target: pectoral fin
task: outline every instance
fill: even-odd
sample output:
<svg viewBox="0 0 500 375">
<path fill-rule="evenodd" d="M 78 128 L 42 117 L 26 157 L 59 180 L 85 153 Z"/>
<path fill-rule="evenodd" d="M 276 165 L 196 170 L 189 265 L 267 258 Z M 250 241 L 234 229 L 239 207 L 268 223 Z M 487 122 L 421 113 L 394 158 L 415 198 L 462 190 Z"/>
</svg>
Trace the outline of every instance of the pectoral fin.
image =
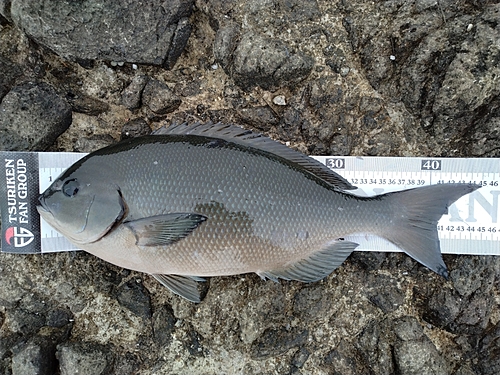
<svg viewBox="0 0 500 375">
<path fill-rule="evenodd" d="M 328 244 L 325 248 L 315 253 L 304 259 L 280 269 L 265 271 L 256 273 L 261 277 L 270 279 L 277 282 L 279 278 L 286 280 L 295 280 L 305 282 L 314 282 L 322 279 L 327 276 L 340 265 L 341 265 L 358 245 L 354 242 L 338 240 Z"/>
<path fill-rule="evenodd" d="M 196 303 L 200 303 L 200 294 L 198 290 L 198 281 L 205 281 L 205 279 L 199 277 L 191 276 L 168 275 L 158 274 L 151 274 L 155 279 L 174 293 L 192 302 Z"/>
<path fill-rule="evenodd" d="M 127 222 L 123 224 L 131 229 L 136 238 L 136 244 L 140 246 L 162 246 L 169 245 L 186 237 L 198 227 L 202 223 L 207 219 L 204 215 L 185 213 L 171 213 L 169 214 L 154 216 Z"/>
</svg>

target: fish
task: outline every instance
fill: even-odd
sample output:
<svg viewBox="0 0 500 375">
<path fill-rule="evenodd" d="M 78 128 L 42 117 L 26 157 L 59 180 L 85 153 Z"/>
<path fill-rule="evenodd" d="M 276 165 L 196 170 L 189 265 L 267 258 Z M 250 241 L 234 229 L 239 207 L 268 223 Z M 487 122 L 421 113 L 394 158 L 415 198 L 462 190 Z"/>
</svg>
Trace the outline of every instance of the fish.
<svg viewBox="0 0 500 375">
<path fill-rule="evenodd" d="M 436 223 L 454 201 L 480 187 L 473 184 L 441 184 L 421 187 L 369 197 L 359 197 L 351 191 L 357 188 L 346 179 L 316 160 L 267 137 L 231 124 L 174 124 L 161 129 L 155 134 L 129 139 L 93 152 L 76 162 L 61 174 L 39 197 L 38 212 L 49 224 L 81 249 L 117 266 L 149 274 L 173 292 L 193 302 L 201 302 L 198 283 L 208 277 L 255 273 L 263 279 L 314 282 L 325 278 L 344 262 L 359 244 L 344 238 L 353 234 L 369 234 L 385 238 L 416 260 L 441 276 L 449 276 L 441 255 Z"/>
</svg>

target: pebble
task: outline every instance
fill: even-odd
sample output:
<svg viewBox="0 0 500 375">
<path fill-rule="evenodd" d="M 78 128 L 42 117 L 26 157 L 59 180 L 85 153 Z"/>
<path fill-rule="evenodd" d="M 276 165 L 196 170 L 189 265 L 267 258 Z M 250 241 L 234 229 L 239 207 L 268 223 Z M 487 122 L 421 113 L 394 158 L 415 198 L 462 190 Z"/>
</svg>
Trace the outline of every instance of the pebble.
<svg viewBox="0 0 500 375">
<path fill-rule="evenodd" d="M 172 112 L 178 108 L 181 103 L 181 99 L 164 83 L 155 79 L 150 79 L 144 89 L 142 96 L 143 103 L 149 107 L 155 114 L 162 115 Z"/>
</svg>

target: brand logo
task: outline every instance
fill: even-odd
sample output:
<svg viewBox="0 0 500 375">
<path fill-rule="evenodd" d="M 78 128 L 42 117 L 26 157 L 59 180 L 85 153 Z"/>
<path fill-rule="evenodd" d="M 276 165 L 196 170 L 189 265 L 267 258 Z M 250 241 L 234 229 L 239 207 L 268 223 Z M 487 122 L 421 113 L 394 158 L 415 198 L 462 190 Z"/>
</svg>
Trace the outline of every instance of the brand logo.
<svg viewBox="0 0 500 375">
<path fill-rule="evenodd" d="M 17 227 L 13 226 L 6 229 L 5 234 L 5 239 L 8 244 L 17 248 L 26 246 L 30 244 L 34 240 L 34 236 L 32 232 L 25 228 L 21 227 Z"/>
</svg>

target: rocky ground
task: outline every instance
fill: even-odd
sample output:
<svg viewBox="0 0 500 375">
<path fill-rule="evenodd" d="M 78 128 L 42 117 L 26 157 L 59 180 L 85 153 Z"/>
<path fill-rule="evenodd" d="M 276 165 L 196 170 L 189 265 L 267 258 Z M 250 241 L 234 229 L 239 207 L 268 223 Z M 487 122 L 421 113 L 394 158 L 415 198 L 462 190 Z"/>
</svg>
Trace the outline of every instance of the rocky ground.
<svg viewBox="0 0 500 375">
<path fill-rule="evenodd" d="M 267 134 L 307 154 L 488 157 L 500 156 L 500 5 L 495 1 L 436 0 L 340 1 L 316 0 L 190 0 L 97 2 L 58 2 L 34 0 L 0 0 L 0 150 L 90 151 L 123 138 L 143 134 L 171 122 L 220 121 L 235 123 Z M 451 273 L 447 282 L 403 254 L 354 253 L 343 266 L 326 279 L 313 284 L 264 282 L 254 275 L 214 278 L 205 283 L 205 298 L 198 306 L 173 295 L 149 276 L 120 269 L 82 252 L 25 256 L 0 253 L 0 374 L 204 374 L 462 374 L 500 374 L 500 257 L 444 256 Z"/>
</svg>

